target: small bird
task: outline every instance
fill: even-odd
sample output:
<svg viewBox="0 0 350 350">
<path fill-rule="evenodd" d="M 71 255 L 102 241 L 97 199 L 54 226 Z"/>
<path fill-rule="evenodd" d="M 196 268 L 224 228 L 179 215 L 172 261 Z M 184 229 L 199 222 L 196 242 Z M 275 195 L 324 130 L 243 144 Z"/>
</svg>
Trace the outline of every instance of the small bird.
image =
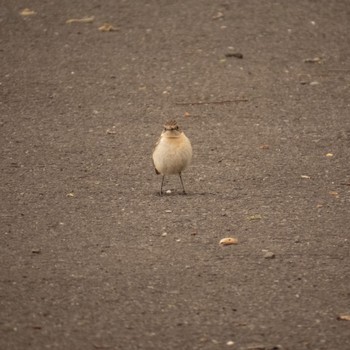
<svg viewBox="0 0 350 350">
<path fill-rule="evenodd" d="M 162 195 L 162 191 L 165 175 L 179 174 L 179 175 L 183 190 L 183 194 L 186 194 L 182 179 L 181 172 L 190 164 L 192 157 L 192 147 L 190 142 L 175 120 L 171 120 L 164 125 L 164 128 L 159 139 L 154 148 L 152 158 L 156 174 L 162 174 L 162 179 L 160 191 L 160 195 Z"/>
</svg>

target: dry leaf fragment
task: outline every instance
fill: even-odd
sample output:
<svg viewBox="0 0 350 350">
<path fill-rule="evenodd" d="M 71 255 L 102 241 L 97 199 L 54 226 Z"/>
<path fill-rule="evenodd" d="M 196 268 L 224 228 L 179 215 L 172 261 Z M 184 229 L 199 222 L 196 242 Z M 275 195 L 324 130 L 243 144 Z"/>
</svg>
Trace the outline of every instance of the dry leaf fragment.
<svg viewBox="0 0 350 350">
<path fill-rule="evenodd" d="M 320 57 L 313 57 L 315 58 L 310 58 L 304 59 L 304 62 L 307 63 L 320 63 L 321 59 Z"/>
<path fill-rule="evenodd" d="M 69 197 L 73 197 L 76 195 L 72 192 L 69 193 L 65 196 Z"/>
<path fill-rule="evenodd" d="M 301 178 L 304 179 L 310 179 L 311 177 L 307 175 L 301 175 Z"/>
<path fill-rule="evenodd" d="M 233 245 L 238 244 L 238 242 L 237 238 L 231 237 L 226 237 L 228 238 L 224 238 L 220 240 L 219 244 L 222 245 Z"/>
<path fill-rule="evenodd" d="M 263 217 L 259 214 L 255 214 L 255 215 L 248 216 L 247 219 L 251 221 L 261 220 L 262 218 Z"/>
<path fill-rule="evenodd" d="M 94 21 L 95 17 L 93 16 L 87 17 L 89 16 L 85 16 L 85 17 L 78 19 L 68 19 L 66 22 L 66 24 L 77 23 L 92 23 Z"/>
<path fill-rule="evenodd" d="M 213 21 L 214 20 L 222 19 L 224 16 L 225 15 L 221 12 L 216 12 L 218 13 L 213 16 L 212 17 Z"/>
<path fill-rule="evenodd" d="M 113 128 L 109 128 L 106 130 L 106 134 L 116 134 L 116 126 L 111 127 Z"/>
<path fill-rule="evenodd" d="M 270 148 L 271 147 L 267 144 L 262 144 L 262 146 L 261 144 L 259 148 L 263 150 L 266 150 Z"/>
<path fill-rule="evenodd" d="M 324 156 L 329 157 L 333 157 L 334 154 L 332 153 L 328 153 Z"/>
<path fill-rule="evenodd" d="M 185 112 L 184 115 L 184 117 L 190 117 L 191 116 L 189 112 Z"/>
<path fill-rule="evenodd" d="M 348 315 L 340 315 L 336 318 L 339 320 L 348 321 L 350 321 L 350 314 Z"/>
<path fill-rule="evenodd" d="M 116 31 L 119 29 L 117 28 L 112 25 L 108 23 L 105 23 L 97 29 L 102 32 L 109 32 Z"/>
<path fill-rule="evenodd" d="M 330 191 L 329 193 L 330 195 L 336 197 L 334 198 L 339 198 L 339 193 L 335 191 Z"/>
<path fill-rule="evenodd" d="M 25 16 L 31 16 L 36 14 L 36 12 L 32 10 L 28 9 L 30 8 L 27 8 L 23 9 L 20 13 L 20 15 Z"/>
<path fill-rule="evenodd" d="M 243 59 L 243 54 L 239 52 L 235 53 L 227 53 L 226 52 L 225 57 L 234 57 L 239 59 Z"/>
</svg>

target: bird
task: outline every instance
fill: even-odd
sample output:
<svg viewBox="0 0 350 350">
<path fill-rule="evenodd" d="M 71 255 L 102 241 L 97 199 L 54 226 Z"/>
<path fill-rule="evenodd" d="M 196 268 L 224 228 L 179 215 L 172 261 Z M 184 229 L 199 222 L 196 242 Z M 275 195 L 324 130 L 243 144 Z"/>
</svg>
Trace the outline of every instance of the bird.
<svg viewBox="0 0 350 350">
<path fill-rule="evenodd" d="M 164 192 L 162 192 L 165 176 L 168 175 L 178 174 L 179 175 L 183 191 L 183 194 L 186 194 L 181 174 L 188 166 L 190 164 L 192 157 L 192 147 L 190 141 L 179 126 L 175 120 L 170 120 L 164 124 L 164 128 L 159 139 L 155 145 L 152 156 L 153 163 L 156 174 L 161 174 L 162 178 L 160 190 L 160 196 Z"/>
</svg>

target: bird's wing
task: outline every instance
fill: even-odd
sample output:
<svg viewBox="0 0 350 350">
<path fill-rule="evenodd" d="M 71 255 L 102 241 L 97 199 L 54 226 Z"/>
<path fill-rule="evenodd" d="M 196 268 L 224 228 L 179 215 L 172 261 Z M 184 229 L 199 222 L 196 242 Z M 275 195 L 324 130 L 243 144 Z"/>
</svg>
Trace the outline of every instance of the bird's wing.
<svg viewBox="0 0 350 350">
<path fill-rule="evenodd" d="M 152 156 L 156 148 L 159 144 L 161 139 L 161 137 L 159 137 L 159 138 L 155 144 L 153 148 L 153 149 Z M 154 162 L 153 157 L 153 156 L 152 157 L 152 161 L 155 171 L 157 175 L 161 173 L 156 169 Z"/>
</svg>

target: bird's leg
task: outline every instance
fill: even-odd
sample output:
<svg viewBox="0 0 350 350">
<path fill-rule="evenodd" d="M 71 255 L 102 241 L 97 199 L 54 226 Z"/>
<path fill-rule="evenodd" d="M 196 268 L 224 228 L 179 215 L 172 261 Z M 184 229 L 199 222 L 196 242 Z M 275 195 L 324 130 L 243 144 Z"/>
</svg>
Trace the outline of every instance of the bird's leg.
<svg viewBox="0 0 350 350">
<path fill-rule="evenodd" d="M 181 174 L 181 173 L 180 171 L 179 175 L 183 190 L 183 194 L 187 194 L 186 193 L 183 182 Z"/>
<path fill-rule="evenodd" d="M 162 178 L 160 191 L 160 195 L 162 195 L 163 194 L 162 189 L 164 181 L 165 175 L 163 175 Z"/>
</svg>

